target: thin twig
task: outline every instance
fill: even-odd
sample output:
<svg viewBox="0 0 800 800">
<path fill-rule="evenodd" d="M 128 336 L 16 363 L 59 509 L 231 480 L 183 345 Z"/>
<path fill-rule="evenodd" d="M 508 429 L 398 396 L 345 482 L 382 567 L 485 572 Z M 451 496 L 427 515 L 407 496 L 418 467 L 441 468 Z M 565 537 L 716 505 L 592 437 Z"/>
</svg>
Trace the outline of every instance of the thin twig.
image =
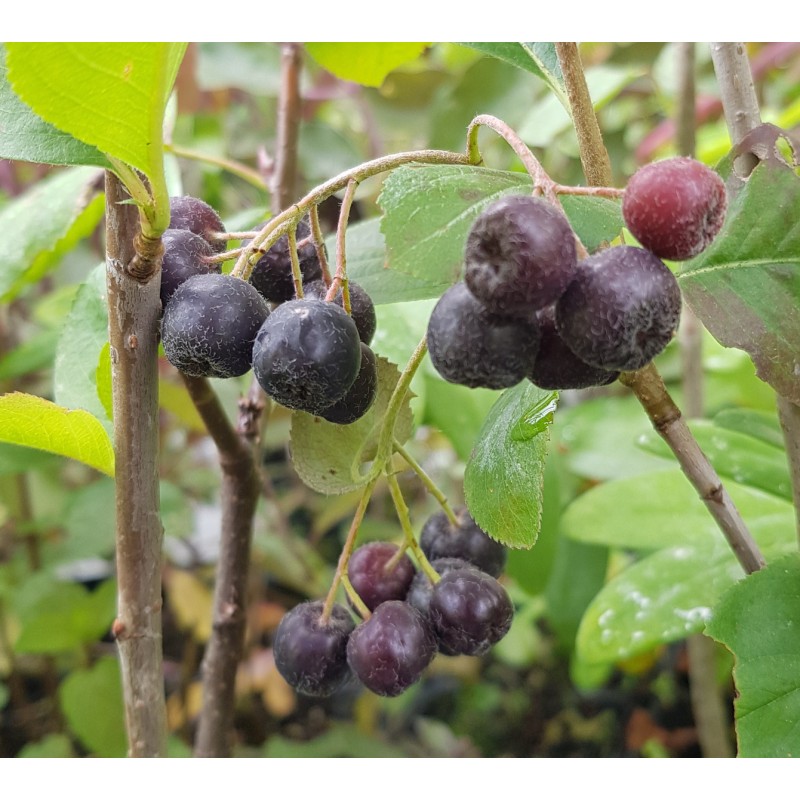
<svg viewBox="0 0 800 800">
<path fill-rule="evenodd" d="M 212 165 L 224 170 L 238 177 L 263 192 L 266 188 L 264 180 L 260 173 L 244 164 L 236 161 L 173 144 L 166 144 L 164 150 L 178 157 Z"/>
<path fill-rule="evenodd" d="M 336 235 L 336 272 L 326 295 L 326 301 L 333 301 L 341 286 L 344 311 L 351 313 L 349 289 L 346 270 L 346 233 L 350 212 L 358 185 L 358 181 L 352 179 L 347 186 L 341 206 Z"/>
<path fill-rule="evenodd" d="M 445 495 L 423 468 L 403 446 L 395 439 L 394 449 L 407 463 L 416 474 L 427 490 L 438 502 L 449 521 L 454 528 L 459 528 L 459 522 L 457 517 Z"/>
<path fill-rule="evenodd" d="M 319 217 L 319 210 L 317 205 L 312 205 L 309 209 L 309 223 L 316 253 L 320 263 L 323 281 L 328 288 L 331 284 L 332 278 L 330 273 L 330 269 L 328 264 L 324 240 Z"/>
<path fill-rule="evenodd" d="M 157 355 L 160 311 L 159 280 L 142 283 L 130 276 L 128 269 L 135 256 L 134 241 L 140 229 L 137 208 L 126 203 L 128 196 L 117 176 L 106 172 L 107 281 L 112 372 L 116 474 L 116 519 L 118 610 L 113 629 L 119 649 L 130 756 L 139 757 L 166 755 L 166 716 L 162 662 L 161 597 L 161 569 L 163 530 L 159 516 Z"/>
<path fill-rule="evenodd" d="M 296 43 L 283 43 L 281 47 L 281 85 L 278 102 L 276 161 L 272 187 L 273 197 L 273 214 L 287 206 L 296 195 L 297 163 L 297 145 L 299 134 L 301 105 L 300 86 L 300 72 L 302 64 L 302 47 Z"/>
</svg>

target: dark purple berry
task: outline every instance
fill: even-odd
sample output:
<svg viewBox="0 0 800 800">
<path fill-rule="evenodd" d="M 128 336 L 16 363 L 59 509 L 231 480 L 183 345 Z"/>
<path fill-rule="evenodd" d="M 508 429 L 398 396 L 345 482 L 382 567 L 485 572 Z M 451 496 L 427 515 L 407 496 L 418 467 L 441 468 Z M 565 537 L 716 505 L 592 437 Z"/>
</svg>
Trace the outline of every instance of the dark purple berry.
<svg viewBox="0 0 800 800">
<path fill-rule="evenodd" d="M 351 315 L 358 330 L 362 342 L 366 344 L 370 343 L 374 335 L 377 323 L 374 304 L 365 290 L 357 283 L 350 280 L 348 286 L 350 295 Z M 304 282 L 304 293 L 307 298 L 325 299 L 328 289 L 323 280 L 316 280 L 306 284 Z M 343 296 L 341 287 L 333 301 L 343 308 Z"/>
<path fill-rule="evenodd" d="M 194 276 L 180 285 L 165 307 L 162 323 L 162 340 L 167 358 L 177 369 L 191 376 L 225 378 L 239 376 L 249 371 L 254 338 L 270 312 L 266 302 L 248 283 L 229 275 L 210 274 Z"/>
<path fill-rule="evenodd" d="M 687 260 L 705 250 L 721 229 L 724 221 L 727 204 L 725 185 L 719 175 L 698 161 L 684 157 L 677 157 L 645 165 L 634 174 L 624 192 L 622 211 L 627 226 L 641 244 L 660 258 L 675 260 Z"/>
<path fill-rule="evenodd" d="M 373 611 L 382 603 L 391 600 L 401 600 L 405 598 L 415 573 L 414 565 L 405 553 L 397 560 L 399 549 L 397 545 L 386 542 L 371 542 L 360 547 L 354 551 L 348 564 L 348 577 L 353 587 L 369 610 Z M 391 562 L 391 570 L 386 569 Z"/>
<path fill-rule="evenodd" d="M 347 658 L 351 668 L 363 685 L 375 694 L 391 697 L 401 694 L 417 681 L 436 653 L 436 641 L 428 623 L 416 609 L 401 601 L 389 601 L 379 605 L 370 618 L 356 628 L 350 636 L 347 646 Z"/>
<path fill-rule="evenodd" d="M 438 372 L 445 380 L 473 388 L 480 387 L 495 389 L 508 388 L 518 383 L 530 369 L 539 347 L 540 332 L 534 315 L 528 320 L 500 317 L 492 314 L 471 294 L 464 283 L 458 283 L 448 289 L 435 306 L 428 324 L 427 339 L 431 359 Z"/>
<path fill-rule="evenodd" d="M 421 548 L 429 560 L 444 558 L 459 558 L 467 561 L 486 573 L 496 577 L 502 573 L 506 562 L 507 552 L 504 546 L 491 538 L 480 528 L 464 507 L 455 511 L 459 525 L 454 526 L 443 511 L 432 515 L 424 524 L 420 538 Z"/>
<path fill-rule="evenodd" d="M 250 282 L 269 302 L 280 303 L 293 299 L 296 295 L 292 274 L 288 235 L 283 235 L 257 262 L 250 276 Z M 308 239 L 310 232 L 308 224 L 301 220 L 296 229 L 296 240 L 298 244 L 298 256 L 303 283 L 321 278 L 321 267 L 313 242 L 300 243 Z M 253 229 L 259 233 L 267 222 Z"/>
<path fill-rule="evenodd" d="M 358 332 L 351 318 L 338 305 L 317 300 L 302 299 L 287 302 L 275 309 L 258 332 L 252 354 L 254 374 L 265 392 L 277 402 L 289 408 L 305 411 L 317 415 L 344 397 L 355 381 L 360 370 L 362 356 Z"/>
<path fill-rule="evenodd" d="M 213 256 L 214 252 L 206 240 L 190 231 L 183 229 L 169 229 L 161 236 L 164 249 L 161 274 L 161 302 L 164 307 L 178 287 L 189 278 L 195 275 L 221 272 L 219 264 L 203 260 L 208 257 Z"/>
<path fill-rule="evenodd" d="M 357 376 L 354 382 L 342 399 L 320 412 L 320 416 L 327 421 L 341 425 L 347 425 L 357 421 L 370 409 L 376 398 L 378 381 L 376 360 L 373 351 L 361 341 L 361 365 Z"/>
<path fill-rule="evenodd" d="M 285 614 L 278 628 L 273 645 L 273 651 L 276 667 L 285 680 L 299 693 L 317 697 L 328 697 L 345 682 L 350 674 L 347 659 L 347 641 L 355 626 L 352 617 L 342 605 L 334 604 L 329 621 L 324 625 L 322 621 L 323 601 L 314 601 L 301 604 Z"/>
<path fill-rule="evenodd" d="M 597 386 L 603 386 L 613 382 L 620 373 L 591 366 L 582 360 L 570 350 L 559 335 L 555 325 L 555 306 L 549 306 L 539 312 L 538 316 L 542 337 L 538 354 L 527 377 L 539 388 L 554 390 L 581 389 Z"/>
<path fill-rule="evenodd" d="M 504 636 L 510 628 L 514 611 L 513 605 L 506 591 L 496 579 L 484 573 L 474 570 L 453 570 L 442 577 L 435 585 L 431 599 L 429 617 L 444 653 L 470 655 L 481 655 Z"/>
<path fill-rule="evenodd" d="M 465 254 L 465 281 L 473 295 L 495 314 L 529 317 L 531 313 L 557 300 L 572 280 L 577 262 L 574 234 L 565 216 L 543 200 L 529 196 L 507 196 L 490 205 L 475 221 L 468 236 Z"/>
<path fill-rule="evenodd" d="M 414 576 L 405 599 L 410 604 L 427 617 L 429 613 L 429 607 L 434 585 L 424 571 L 420 570 Z M 441 576 L 456 569 L 476 569 L 478 568 L 461 558 L 438 558 L 431 561 L 431 567 Z"/>
<path fill-rule="evenodd" d="M 217 212 L 209 205 L 198 198 L 187 196 L 170 197 L 170 229 L 183 229 L 188 230 L 200 236 L 207 241 L 215 253 L 222 253 L 227 249 L 226 241 L 215 238 L 214 233 L 225 233 L 225 228 Z"/>
<path fill-rule="evenodd" d="M 663 350 L 675 334 L 680 318 L 681 296 L 677 281 L 665 264 L 649 251 L 627 246 L 618 246 L 600 252 L 580 262 L 578 275 L 556 305 L 556 327 L 564 343 L 582 360 L 593 366 L 610 371 L 636 370 L 644 366 Z"/>
</svg>

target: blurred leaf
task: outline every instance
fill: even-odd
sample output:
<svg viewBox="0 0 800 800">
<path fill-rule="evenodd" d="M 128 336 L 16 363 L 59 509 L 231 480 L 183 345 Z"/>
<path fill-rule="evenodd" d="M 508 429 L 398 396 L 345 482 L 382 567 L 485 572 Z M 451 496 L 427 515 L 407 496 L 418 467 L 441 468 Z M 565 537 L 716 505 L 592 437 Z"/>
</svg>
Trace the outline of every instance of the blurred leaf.
<svg viewBox="0 0 800 800">
<path fill-rule="evenodd" d="M 207 91 L 217 91 L 230 88 L 239 89 L 254 95 L 277 96 L 280 89 L 280 47 L 268 43 L 258 42 L 200 42 L 195 45 L 197 52 L 197 81 L 200 88 Z M 243 230 L 237 227 L 228 230 Z"/>
<path fill-rule="evenodd" d="M 360 163 L 364 158 L 351 139 L 333 127 L 317 120 L 313 120 L 302 125 L 300 129 L 298 145 L 298 158 L 303 176 L 309 185 L 320 183 Z"/>
<path fill-rule="evenodd" d="M 568 506 L 562 517 L 562 532 L 579 541 L 638 550 L 651 550 L 676 545 L 687 546 L 709 541 L 721 541 L 722 534 L 695 490 L 681 471 L 674 468 L 609 482 L 590 489 Z M 791 504 L 772 495 L 730 482 L 726 487 L 735 504 L 757 538 L 762 526 L 785 526 L 790 531 L 793 527 L 793 510 Z"/>
<path fill-rule="evenodd" d="M 114 453 L 112 443 L 106 431 L 96 418 L 83 410 L 70 410 L 38 397 L 17 392 L 0 397 L 0 441 L 34 448 L 75 459 L 109 475 L 114 474 Z"/>
<path fill-rule="evenodd" d="M 110 342 L 105 342 L 100 352 L 95 377 L 98 397 L 104 409 L 109 420 L 113 421 L 112 380 L 112 368 L 110 352 Z"/>
<path fill-rule="evenodd" d="M 159 381 L 159 406 L 168 411 L 176 417 L 180 423 L 191 431 L 205 434 L 207 429 L 183 383 L 175 383 L 162 377 Z"/>
<path fill-rule="evenodd" d="M 60 460 L 52 454 L 30 449 L 26 447 L 0 443 L 0 476 L 17 474 L 29 471 L 37 471 L 60 465 Z"/>
<path fill-rule="evenodd" d="M 61 256 L 95 228 L 103 213 L 103 197 L 98 192 L 96 181 L 101 173 L 90 167 L 79 167 L 52 174 L 34 185 L 23 194 L 7 203 L 0 211 L 0 229 L 9 233 L 0 239 L 0 300 L 12 300 L 25 285 L 35 281 L 56 264 Z"/>
<path fill-rule="evenodd" d="M 79 559 L 109 557 L 114 552 L 116 523 L 115 504 L 115 486 L 112 480 L 104 478 L 72 491 L 69 496 L 64 525 L 67 537 L 62 541 L 53 543 L 45 550 L 50 563 L 65 562 Z"/>
<path fill-rule="evenodd" d="M 470 513 L 484 531 L 510 548 L 532 547 L 536 542 L 541 522 L 545 460 L 550 436 L 549 432 L 558 398 L 557 393 L 542 390 L 525 380 L 517 386 L 504 392 L 489 412 L 467 465 L 464 481 L 464 491 Z"/>
<path fill-rule="evenodd" d="M 322 66 L 337 77 L 367 86 L 379 87 L 390 72 L 405 63 L 416 59 L 428 45 L 428 43 L 390 42 L 354 42 L 346 43 L 308 42 L 305 46 L 308 53 Z"/>
<path fill-rule="evenodd" d="M 0 681 L 0 709 L 4 708 L 10 697 L 10 692 L 6 684 Z"/>
<path fill-rule="evenodd" d="M 374 736 L 361 733 L 355 726 L 339 723 L 329 731 L 307 742 L 293 741 L 280 736 L 271 736 L 264 747 L 264 756 L 270 758 L 403 758 L 408 755 L 399 748 L 384 742 Z"/>
<path fill-rule="evenodd" d="M 72 671 L 63 682 L 59 690 L 62 711 L 70 728 L 88 750 L 98 756 L 108 758 L 121 758 L 127 753 L 127 742 L 124 721 L 122 691 L 118 664 L 115 658 L 106 657 L 99 660 L 91 669 Z"/>
<path fill-rule="evenodd" d="M 211 635 L 213 613 L 213 596 L 210 588 L 190 572 L 171 568 L 165 575 L 165 587 L 170 607 L 175 614 L 178 627 L 189 632 L 197 642 L 206 643 Z"/>
<path fill-rule="evenodd" d="M 108 631 L 114 618 L 116 607 L 116 581 L 106 581 L 92 593 L 79 584 L 56 582 L 49 576 L 44 576 L 47 581 L 29 583 L 16 601 L 17 610 L 21 624 L 20 634 L 14 646 L 16 653 L 56 653 L 70 650 L 95 641 Z"/>
<path fill-rule="evenodd" d="M 350 425 L 337 425 L 303 412 L 295 412 L 292 416 L 290 445 L 293 464 L 300 478 L 311 488 L 325 494 L 340 494 L 354 490 L 364 485 L 365 477 L 362 467 L 374 458 L 381 422 L 400 374 L 395 365 L 380 356 L 377 360 L 378 376 L 378 392 L 373 406 L 361 419 Z M 413 422 L 407 396 L 396 421 L 395 438 L 402 443 L 411 435 Z"/>
<path fill-rule="evenodd" d="M 60 331 L 52 329 L 47 329 L 39 332 L 20 344 L 20 345 L 0 359 L 0 381 L 10 380 L 42 369 L 51 365 L 55 356 L 56 347 L 60 336 Z"/>
<path fill-rule="evenodd" d="M 349 278 L 362 286 L 376 305 L 395 303 L 438 297 L 441 292 L 440 287 L 421 278 L 401 273 L 388 268 L 386 261 L 386 245 L 380 229 L 380 220 L 376 218 L 348 226 L 346 236 L 347 271 Z M 328 253 L 335 254 L 335 234 L 327 238 Z"/>
<path fill-rule="evenodd" d="M 185 43 L 92 43 L 8 43 L 7 48 L 8 78 L 14 90 L 35 112 L 60 129 L 153 177 L 161 175 L 163 170 L 163 146 L 162 129 L 164 109 L 185 50 Z"/>
<path fill-rule="evenodd" d="M 0 125 L 3 135 L 0 139 L 0 158 L 13 160 L 62 165 L 86 165 L 106 168 L 110 164 L 103 153 L 45 122 L 20 100 L 9 84 L 6 66 L 5 48 L 0 45 Z"/>
<path fill-rule="evenodd" d="M 731 199 L 724 228 L 706 251 L 685 265 L 679 279 L 684 295 L 701 320 L 722 344 L 746 350 L 754 361 L 759 377 L 771 384 L 779 393 L 800 404 L 800 371 L 797 367 L 797 355 L 800 350 L 800 230 L 794 210 L 800 205 L 800 179 L 793 170 L 762 161 L 751 174 L 737 195 Z"/>
<path fill-rule="evenodd" d="M 716 414 L 713 421 L 716 426 L 745 434 L 767 444 L 772 445 L 777 448 L 784 448 L 785 442 L 778 418 L 774 413 L 763 412 L 745 409 L 727 409 Z"/>
<path fill-rule="evenodd" d="M 100 421 L 109 434 L 113 434 L 113 427 L 101 401 L 97 384 L 98 368 L 101 352 L 108 342 L 108 316 L 106 299 L 105 264 L 100 264 L 93 270 L 79 289 L 63 328 L 57 349 L 54 372 L 54 394 L 56 402 L 70 408 L 80 408 L 89 412 Z"/>
<path fill-rule="evenodd" d="M 735 714 L 740 756 L 753 758 L 800 757 L 800 742 L 797 735 L 800 712 L 800 674 L 797 669 L 800 650 L 800 555 L 794 553 L 749 576 L 728 591 L 716 607 L 707 629 L 709 634 L 729 648 L 735 656 L 734 679 L 736 687 Z"/>
<path fill-rule="evenodd" d="M 27 744 L 17 754 L 16 758 L 71 758 L 75 755 L 72 744 L 68 736 L 64 734 L 49 734 L 39 741 Z"/>
<path fill-rule="evenodd" d="M 480 167 L 419 165 L 397 168 L 385 181 L 378 201 L 384 212 L 380 227 L 386 241 L 388 263 L 391 269 L 422 279 L 434 286 L 439 294 L 459 279 L 462 269 L 465 244 L 469 230 L 477 216 L 491 203 L 508 194 L 528 194 L 531 187 L 530 178 L 524 174 L 492 170 Z M 564 204 L 565 211 L 576 232 L 588 247 L 594 247 L 618 234 L 621 227 L 619 205 L 613 201 L 588 197 L 570 197 Z"/>
<path fill-rule="evenodd" d="M 792 500 L 792 489 L 784 450 L 762 442 L 752 436 L 721 428 L 708 421 L 698 420 L 689 423 L 689 427 L 698 443 L 720 476 L 733 479 L 736 483 L 755 488 L 790 501 Z M 638 442 L 645 450 L 675 462 L 675 457 L 667 444 L 653 431 L 649 431 Z"/>
</svg>

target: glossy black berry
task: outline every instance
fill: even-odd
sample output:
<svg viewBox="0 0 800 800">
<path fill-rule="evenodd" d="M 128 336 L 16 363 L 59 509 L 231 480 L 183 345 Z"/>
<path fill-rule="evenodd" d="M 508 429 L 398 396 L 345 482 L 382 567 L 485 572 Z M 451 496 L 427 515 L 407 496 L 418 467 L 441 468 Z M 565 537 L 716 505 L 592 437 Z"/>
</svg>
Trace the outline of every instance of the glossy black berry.
<svg viewBox="0 0 800 800">
<path fill-rule="evenodd" d="M 354 551 L 348 564 L 348 578 L 359 596 L 370 611 L 375 610 L 382 603 L 391 600 L 401 600 L 405 598 L 415 573 L 414 565 L 405 553 L 397 559 L 399 549 L 397 545 L 387 542 L 376 541 L 363 545 Z"/>
<path fill-rule="evenodd" d="M 429 617 L 444 652 L 467 655 L 481 655 L 504 636 L 510 628 L 514 612 L 513 605 L 506 591 L 496 579 L 484 573 L 474 570 L 453 570 L 442 577 L 435 585 L 430 602 Z"/>
<path fill-rule="evenodd" d="M 167 358 L 177 369 L 191 376 L 227 378 L 242 375 L 249 371 L 254 338 L 270 312 L 266 302 L 248 283 L 229 275 L 209 274 L 190 278 L 179 286 L 165 307 L 162 323 L 162 340 Z"/>
<path fill-rule="evenodd" d="M 273 645 L 273 651 L 276 667 L 285 680 L 299 693 L 317 697 L 328 697 L 345 682 L 350 674 L 347 662 L 347 641 L 355 627 L 352 617 L 343 606 L 336 604 L 327 623 L 322 623 L 323 601 L 314 601 L 301 604 L 285 614 L 278 628 Z"/>
<path fill-rule="evenodd" d="M 549 306 L 538 313 L 539 324 L 542 336 L 538 354 L 527 377 L 540 388 L 554 390 L 579 389 L 606 385 L 614 381 L 619 375 L 619 371 L 610 371 L 589 365 L 572 352 L 559 335 L 555 325 L 555 306 Z"/>
<path fill-rule="evenodd" d="M 316 300 L 301 299 L 287 302 L 275 309 L 258 332 L 252 354 L 254 374 L 265 392 L 277 402 L 289 408 L 306 411 L 317 415 L 344 397 L 355 381 L 361 366 L 361 345 L 357 330 L 351 318 L 337 305 Z"/>
<path fill-rule="evenodd" d="M 458 283 L 448 289 L 435 306 L 428 324 L 427 339 L 431 359 L 438 372 L 445 380 L 470 387 L 482 387 L 496 389 L 507 388 L 519 382 L 530 369 L 539 347 L 540 333 L 534 315 L 528 320 L 500 317 L 491 313 L 473 296 L 464 283 Z"/>
<path fill-rule="evenodd" d="M 416 609 L 402 601 L 389 601 L 379 605 L 370 618 L 355 629 L 348 640 L 347 649 L 347 658 L 351 668 L 363 685 L 375 694 L 391 697 L 401 694 L 418 680 L 435 655 L 437 647 L 435 638 L 427 621 Z"/>
<path fill-rule="evenodd" d="M 490 205 L 475 221 L 468 236 L 465 254 L 465 282 L 474 296 L 491 311 L 497 314 L 529 316 L 533 312 L 555 301 L 567 287 L 575 272 L 577 261 L 574 234 L 565 216 L 543 200 L 528 196 L 507 196 Z"/>
<path fill-rule="evenodd" d="M 414 576 L 405 598 L 406 602 L 413 606 L 425 616 L 429 615 L 429 607 L 434 585 L 424 571 L 420 570 Z M 457 569 L 476 569 L 478 568 L 461 558 L 438 558 L 431 561 L 431 567 L 441 576 Z"/>
<path fill-rule="evenodd" d="M 204 238 L 209 244 L 215 253 L 225 252 L 227 246 L 226 242 L 215 238 L 213 234 L 225 232 L 225 228 L 217 212 L 209 205 L 198 198 L 190 196 L 177 196 L 170 198 L 170 229 L 183 229 L 188 230 Z"/>
<path fill-rule="evenodd" d="M 369 345 L 375 333 L 377 323 L 374 304 L 365 290 L 357 283 L 350 281 L 349 287 L 351 310 L 351 315 L 356 325 L 362 342 Z M 325 299 L 328 289 L 323 280 L 316 280 L 304 285 L 304 293 L 307 298 Z M 343 308 L 343 295 L 340 289 L 333 301 Z"/>
<path fill-rule="evenodd" d="M 164 249 L 161 274 L 161 296 L 162 306 L 165 306 L 178 287 L 189 278 L 195 275 L 221 272 L 219 264 L 211 263 L 203 259 L 214 255 L 214 251 L 205 239 L 185 229 L 169 229 L 161 236 Z"/>
<path fill-rule="evenodd" d="M 256 264 L 250 276 L 250 282 L 269 302 L 280 303 L 290 300 L 296 296 L 292 275 L 288 235 L 283 235 Z M 308 224 L 301 220 L 296 229 L 296 240 L 298 244 L 298 256 L 303 283 L 321 278 L 321 267 L 313 242 L 307 241 L 303 245 L 299 244 L 308 239 L 310 231 Z M 264 228 L 265 223 L 253 229 L 257 232 Z"/>
<path fill-rule="evenodd" d="M 701 163 L 691 158 L 677 157 L 649 164 L 638 170 L 629 181 L 624 193 L 622 211 L 627 226 L 641 244 L 660 258 L 675 260 L 687 260 L 705 250 L 723 226 L 727 204 L 725 185 L 719 175 Z"/>
<path fill-rule="evenodd" d="M 378 382 L 377 369 L 374 353 L 367 345 L 361 342 L 361 365 L 357 376 L 354 382 L 343 398 L 320 412 L 320 416 L 327 421 L 341 425 L 347 425 L 357 421 L 370 409 L 376 398 Z"/>
<path fill-rule="evenodd" d="M 565 343 L 580 359 L 595 367 L 611 371 L 635 370 L 644 366 L 665 348 L 677 330 L 681 307 L 681 295 L 676 279 L 663 262 L 647 250 L 625 246 L 606 249 L 580 262 L 578 275 L 556 305 L 556 324 L 558 332 Z"/>
<path fill-rule="evenodd" d="M 502 573 L 507 559 L 507 551 L 503 545 L 489 537 L 477 524 L 464 507 L 455 511 L 459 526 L 454 526 L 443 511 L 432 515 L 424 524 L 420 538 L 421 548 L 429 560 L 444 558 L 458 558 L 463 559 L 476 566 L 481 570 L 495 577 Z"/>
</svg>

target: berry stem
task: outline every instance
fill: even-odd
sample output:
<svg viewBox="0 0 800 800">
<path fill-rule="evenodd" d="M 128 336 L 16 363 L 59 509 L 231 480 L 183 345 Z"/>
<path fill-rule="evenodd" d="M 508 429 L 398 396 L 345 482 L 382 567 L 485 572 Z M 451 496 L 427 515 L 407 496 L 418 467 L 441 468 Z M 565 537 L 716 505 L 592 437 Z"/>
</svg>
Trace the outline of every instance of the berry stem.
<svg viewBox="0 0 800 800">
<path fill-rule="evenodd" d="M 292 226 L 287 230 L 288 244 L 288 248 L 291 264 L 292 278 L 294 286 L 295 298 L 300 299 L 304 298 L 302 274 L 297 249 L 296 230 L 296 226 Z"/>
<path fill-rule="evenodd" d="M 406 547 L 412 551 L 420 567 L 432 583 L 438 582 L 441 578 L 430 563 L 419 545 L 414 535 L 410 520 L 409 511 L 395 474 L 387 469 L 385 473 L 394 505 L 402 528 Z"/>
<path fill-rule="evenodd" d="M 459 527 L 459 522 L 445 495 L 423 468 L 405 448 L 396 439 L 394 442 L 394 451 L 400 455 L 417 475 L 427 490 L 437 501 L 450 522 L 455 527 Z"/>
<path fill-rule="evenodd" d="M 325 249 L 324 240 L 319 218 L 319 207 L 315 204 L 309 208 L 309 220 L 310 228 L 316 252 L 320 265 L 324 282 L 326 286 L 330 286 L 332 279 Z"/>
<path fill-rule="evenodd" d="M 341 584 L 348 598 L 360 616 L 365 620 L 371 616 L 371 612 L 352 585 L 345 571 L 341 577 Z M 327 618 L 323 615 L 322 620 L 323 624 L 327 624 Z"/>
<path fill-rule="evenodd" d="M 654 428 L 670 447 L 686 476 L 714 518 L 746 573 L 750 574 L 764 566 L 765 562 L 759 549 L 718 475 L 689 430 L 678 408 L 670 396 L 656 368 L 650 364 L 637 371 L 621 373 L 619 380 L 632 390 L 650 418 Z"/>
<path fill-rule="evenodd" d="M 334 299 L 340 286 L 342 287 L 343 299 L 343 308 L 348 315 L 352 314 L 349 289 L 346 271 L 346 231 L 350 212 L 358 184 L 357 180 L 353 179 L 348 182 L 342 203 L 337 227 L 336 242 L 336 272 L 325 299 L 328 303 Z"/>
<path fill-rule="evenodd" d="M 307 213 L 311 207 L 323 201 L 338 191 L 346 187 L 351 180 L 362 181 L 368 178 L 410 163 L 469 165 L 471 162 L 465 154 L 438 150 L 422 150 L 393 154 L 369 161 L 343 172 L 311 190 L 305 197 L 276 216 L 256 235 L 247 248 L 239 257 L 233 271 L 236 277 L 248 280 L 255 264 L 261 254 L 266 251 Z"/>
<path fill-rule="evenodd" d="M 171 153 L 177 157 L 200 162 L 215 166 L 238 177 L 263 192 L 267 188 L 264 180 L 260 173 L 241 163 L 233 160 L 212 155 L 170 143 L 164 146 L 165 151 Z"/>
<path fill-rule="evenodd" d="M 363 491 L 354 515 L 346 540 L 339 558 L 336 571 L 330 588 L 325 600 L 321 617 L 321 622 L 324 626 L 330 619 L 339 585 L 347 580 L 347 568 L 356 540 L 359 529 L 367 508 L 377 479 L 372 479 L 366 485 Z"/>
<path fill-rule="evenodd" d="M 557 195 L 583 196 L 592 197 L 598 197 L 610 199 L 622 199 L 625 190 L 612 187 L 604 186 L 569 186 L 560 184 L 556 184 L 554 190 Z"/>
</svg>

